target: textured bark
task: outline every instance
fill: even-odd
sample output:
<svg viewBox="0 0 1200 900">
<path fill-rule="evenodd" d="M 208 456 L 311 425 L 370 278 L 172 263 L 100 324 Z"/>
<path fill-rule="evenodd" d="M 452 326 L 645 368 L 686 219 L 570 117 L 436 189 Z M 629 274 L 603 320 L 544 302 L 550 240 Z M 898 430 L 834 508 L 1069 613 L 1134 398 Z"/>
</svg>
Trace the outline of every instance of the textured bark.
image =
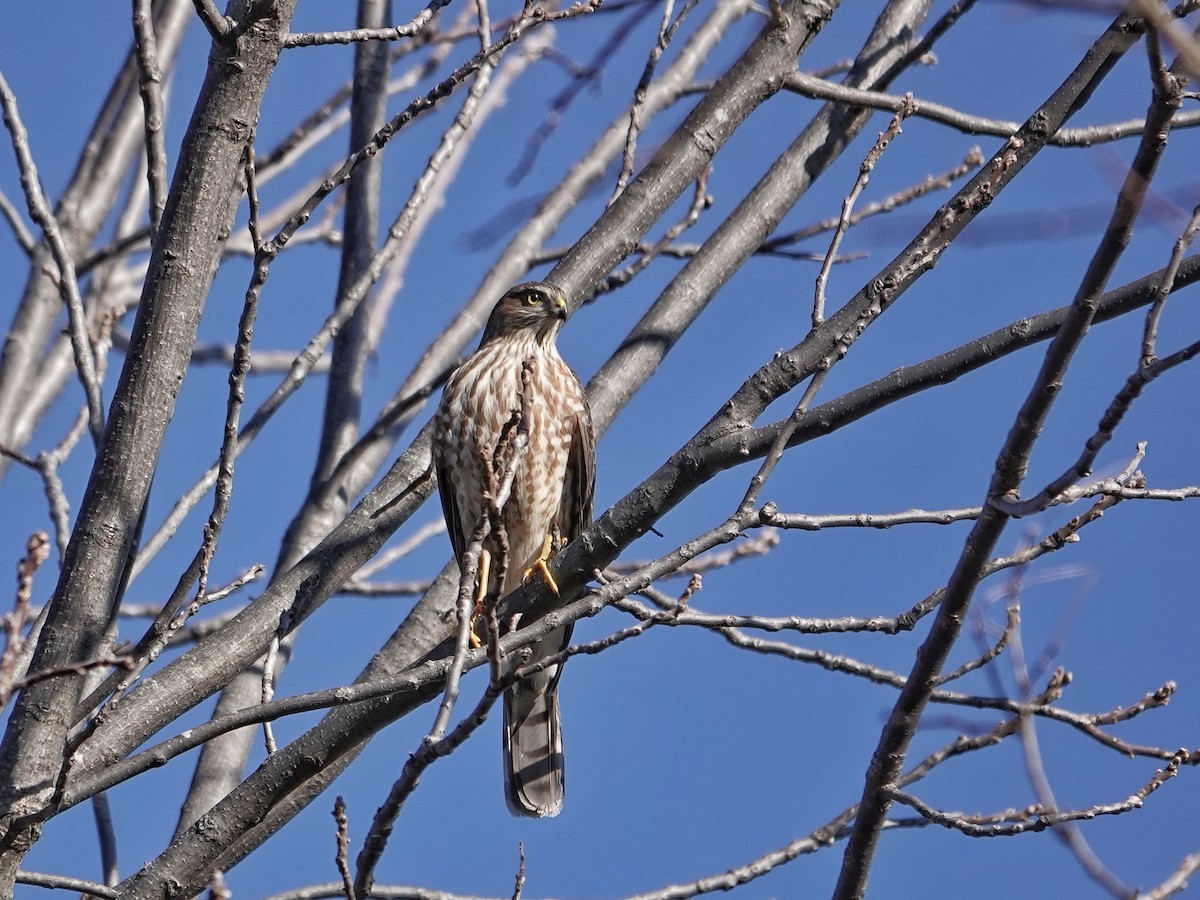
<svg viewBox="0 0 1200 900">
<path fill-rule="evenodd" d="M 322 488 L 344 452 L 358 439 L 364 370 L 368 353 L 366 325 L 370 304 L 364 301 L 334 339 L 320 446 L 309 495 L 286 533 L 275 571 L 287 571 L 347 513 L 349 498 L 343 491 L 329 496 Z M 381 176 L 380 158 L 366 160 L 346 188 L 343 248 L 336 305 L 367 269 L 376 250 Z M 215 739 L 204 746 L 179 821 L 178 830 L 186 828 L 240 782 L 256 729 L 248 728 Z M 385 122 L 389 46 L 383 42 L 364 42 L 355 46 L 355 70 L 351 106 L 350 153 L 365 145 Z M 262 661 L 239 674 L 222 692 L 213 716 L 246 707 L 260 700 L 262 676 Z M 359 0 L 358 28 L 380 28 L 388 24 L 390 0 Z M 276 678 L 290 655 L 291 639 L 282 642 L 275 669 Z"/>
<path fill-rule="evenodd" d="M 89 483 L 30 669 L 35 672 L 73 664 L 93 657 L 111 615 L 149 490 L 163 437 L 188 365 L 198 322 L 238 202 L 239 163 L 258 116 L 259 106 L 294 4 L 285 2 L 242 34 L 235 45 L 213 46 L 207 76 L 190 125 L 167 204 L 159 241 L 153 252 L 131 340 Z M 0 808 L 5 810 L 4 852 L 0 856 L 0 890 L 10 889 L 21 857 L 37 836 L 37 819 L 49 810 L 64 761 L 63 752 L 83 676 L 72 674 L 39 682 L 23 692 L 14 707 L 0 752 Z"/>
</svg>

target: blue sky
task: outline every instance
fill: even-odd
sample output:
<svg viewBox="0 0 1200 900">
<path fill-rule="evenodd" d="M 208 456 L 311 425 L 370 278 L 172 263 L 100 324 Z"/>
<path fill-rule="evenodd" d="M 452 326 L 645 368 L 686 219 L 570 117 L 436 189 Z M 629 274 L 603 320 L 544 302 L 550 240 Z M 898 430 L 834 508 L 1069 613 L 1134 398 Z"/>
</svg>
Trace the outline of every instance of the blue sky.
<svg viewBox="0 0 1200 900">
<path fill-rule="evenodd" d="M 503 803 L 496 717 L 454 755 L 430 768 L 399 821 L 377 881 L 506 897 L 524 844 L 528 897 L 614 898 L 722 872 L 807 834 L 853 803 L 895 691 L 815 667 L 737 650 L 707 631 L 661 628 L 609 652 L 570 661 L 561 687 L 569 783 L 564 814 L 546 823 L 510 818 Z M 1053 644 L 1051 663 L 1074 673 L 1062 705 L 1086 713 L 1127 706 L 1170 679 L 1179 687 L 1169 706 L 1112 729 L 1122 739 L 1171 748 L 1198 745 L 1200 677 L 1195 659 L 1198 501 L 1173 504 L 1124 503 L 1024 574 L 1022 633 L 1031 659 Z M 826 400 L 1015 320 L 1071 301 L 1136 144 L 1130 140 L 1089 149 L 1047 149 L 832 372 L 818 399 Z M 641 23 L 595 90 L 584 91 L 520 185 L 503 182 L 566 76 L 553 61 L 532 66 L 479 135 L 409 267 L 380 351 L 369 367 L 365 410 L 375 412 L 486 273 L 509 234 L 481 247 L 465 239 L 482 221 L 508 222 L 550 188 L 629 100 L 654 37 L 658 13 Z M 1045 351 L 1038 345 L 789 452 L 763 494 L 788 513 L 883 512 L 977 505 L 984 497 L 993 461 Z M 716 298 L 598 445 L 598 511 L 631 491 L 706 421 L 751 372 L 807 333 L 815 262 L 752 259 Z M 896 615 L 945 582 L 970 527 L 963 525 L 786 533 L 770 555 L 708 574 L 694 605 L 705 611 L 807 616 Z M 56 197 L 129 37 L 127 5 L 13 2 L 0 41 L 0 67 L 16 93 L 46 191 Z M 892 89 L 993 118 L 1023 120 L 1056 88 L 1111 16 L 990 1 L 982 3 L 937 45 L 937 64 L 905 73 Z M 884 834 L 869 896 L 1105 896 L 1052 835 L 973 839 L 932 827 Z M 331 811 L 334 792 L 348 799 L 353 853 L 392 781 L 433 720 L 428 708 L 383 731 L 336 784 L 226 879 L 237 899 L 335 879 Z M 212 572 L 218 584 L 256 562 L 273 563 L 281 534 L 303 498 L 316 448 L 324 382 L 314 376 L 239 463 L 229 521 Z M 1085 340 L 1031 461 L 1030 494 L 1070 464 L 1137 360 L 1142 316 L 1096 326 Z M 1184 771 L 1136 812 L 1084 824 L 1083 832 L 1101 858 L 1130 886 L 1154 886 L 1198 848 L 1191 824 L 1200 797 L 1194 772 Z M 1120 472 L 1138 441 L 1149 441 L 1143 470 L 1154 488 L 1198 484 L 1195 367 L 1182 366 L 1149 387 L 1098 461 L 1099 475 Z M 280 695 L 349 682 L 406 613 L 411 601 L 334 597 L 302 628 Z M 165 444 L 147 521 L 152 530 L 217 454 L 224 411 L 226 371 L 198 365 L 187 379 Z M 256 333 L 256 349 L 298 349 L 334 302 L 338 251 L 319 246 L 289 250 L 272 269 Z M 715 201 L 690 238 L 702 238 L 729 212 L 818 108 L 816 101 L 782 94 L 757 111 L 717 157 L 709 187 Z M 1153 775 L 1154 760 L 1125 760 L 1062 724 L 1037 723 L 1048 775 L 1064 809 L 1121 801 Z M 1200 195 L 1194 132 L 1173 134 L 1156 181 L 1155 213 L 1142 218 L 1112 286 L 1161 268 Z M 1024 807 L 1034 801 L 1015 740 L 944 765 L 913 790 L 934 807 L 971 813 Z M 164 849 L 194 763 L 194 752 L 110 792 L 124 876 Z M 608 357 L 680 265 L 662 260 L 629 286 L 578 311 L 559 346 L 586 381 Z M 351 51 L 332 47 L 286 52 L 266 95 L 258 147 L 269 148 L 350 73 Z M 872 202 L 957 164 L 976 143 L 989 157 L 1002 141 L 911 119 L 878 166 L 860 203 Z M 867 256 L 832 271 L 830 303 L 846 301 L 897 253 L 942 201 L 936 197 L 850 231 L 842 250 Z M 657 557 L 720 521 L 737 506 L 753 466 L 718 476 L 668 515 L 622 559 Z M 91 810 L 79 806 L 50 822 L 27 868 L 99 877 Z M 1143 116 L 1150 96 L 1144 45 L 1137 45 L 1070 125 L 1099 124 Z M 30 529 L 47 526 L 38 479 L 11 467 L 0 486 L 0 566 L 17 562 Z M 398 138 L 385 155 L 384 220 L 394 217 L 458 100 Z M 827 896 L 841 864 L 841 844 L 793 862 L 738 890 L 745 898 Z M 786 231 L 835 214 L 886 116 L 881 113 L 780 226 Z M 906 673 L 924 630 L 907 636 L 792 637 L 792 642 Z M 801 61 L 807 71 L 855 54 L 881 3 L 847 3 Z M 198 544 L 207 500 L 128 593 L 132 602 L 161 601 Z M 202 76 L 208 37 L 192 27 L 172 86 L 166 135 L 172 161 Z M 234 259 L 218 273 L 201 326 L 201 341 L 232 340 L 250 265 Z M 910 760 L 998 720 L 988 712 L 933 706 L 913 745 Z M 1161 329 L 1161 355 L 1194 341 L 1200 328 L 1194 287 L 1171 299 Z M 347 150 L 344 130 L 264 191 L 264 202 L 279 201 Z M 17 243 L 0 231 L 0 311 L 16 308 L 28 268 Z M 429 577 L 449 558 L 449 541 L 438 536 L 385 573 L 397 579 Z M 350 27 L 354 3 L 301 2 L 294 31 Z M 1010 525 L 999 546 L 1003 554 L 1056 528 L 1083 508 L 1051 511 Z M 577 207 L 552 243 L 569 246 L 601 213 L 616 173 Z M 82 401 L 73 382 L 27 450 L 53 447 Z M 759 29 L 757 17 L 732 28 L 704 75 L 719 74 Z M 598 40 L 583 21 L 557 28 L 555 47 L 579 62 Z M 1004 575 L 982 585 L 971 614 L 1002 624 Z M 82 444 L 62 473 L 76 508 L 92 460 Z M 614 610 L 578 624 L 577 640 L 597 639 L 628 623 Z M 684 103 L 646 129 L 639 164 L 682 118 Z M 13 200 L 21 194 L 10 152 L 0 153 L 0 187 Z M 280 744 L 319 720 L 311 714 L 276 723 Z M 392 540 L 398 543 L 441 514 L 430 502 Z M 262 375 L 248 385 L 248 410 L 268 394 L 280 376 Z M 211 700 L 169 728 L 164 738 L 208 717 Z M 992 696 L 997 685 L 978 672 L 961 688 Z M 965 634 L 951 666 L 978 652 Z M 484 690 L 478 671 L 464 681 L 467 699 Z M 683 212 L 686 198 L 651 233 L 655 236 Z M 53 580 L 43 572 L 34 598 L 42 602 Z M 795 396 L 770 409 L 785 416 Z M 413 96 L 392 97 L 392 114 Z"/>
</svg>

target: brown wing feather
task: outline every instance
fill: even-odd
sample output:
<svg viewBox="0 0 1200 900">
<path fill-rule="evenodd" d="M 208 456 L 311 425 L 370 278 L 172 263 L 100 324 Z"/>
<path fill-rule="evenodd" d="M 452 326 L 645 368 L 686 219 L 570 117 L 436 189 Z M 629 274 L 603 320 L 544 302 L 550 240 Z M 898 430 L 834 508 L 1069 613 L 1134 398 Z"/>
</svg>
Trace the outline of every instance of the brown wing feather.
<svg viewBox="0 0 1200 900">
<path fill-rule="evenodd" d="M 457 562 L 461 567 L 466 548 L 467 538 L 463 531 L 461 517 L 455 499 L 456 493 L 450 475 L 449 467 L 445 465 L 438 453 L 435 466 L 440 498 L 448 533 Z"/>
<path fill-rule="evenodd" d="M 562 535 L 567 541 L 575 540 L 591 522 L 593 513 L 595 470 L 595 440 L 590 409 L 584 396 L 584 410 L 575 418 L 559 510 L 559 519 Z"/>
</svg>

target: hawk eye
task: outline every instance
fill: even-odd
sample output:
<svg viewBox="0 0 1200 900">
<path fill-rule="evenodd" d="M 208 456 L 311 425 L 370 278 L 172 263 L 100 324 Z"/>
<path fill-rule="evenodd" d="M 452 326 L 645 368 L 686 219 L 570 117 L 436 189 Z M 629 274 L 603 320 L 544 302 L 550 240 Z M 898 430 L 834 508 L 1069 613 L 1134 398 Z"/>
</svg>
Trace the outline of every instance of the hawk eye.
<svg viewBox="0 0 1200 900">
<path fill-rule="evenodd" d="M 533 292 L 531 292 L 525 295 L 525 304 L 528 306 L 536 306 L 539 302 L 539 298 L 537 294 Z"/>
</svg>

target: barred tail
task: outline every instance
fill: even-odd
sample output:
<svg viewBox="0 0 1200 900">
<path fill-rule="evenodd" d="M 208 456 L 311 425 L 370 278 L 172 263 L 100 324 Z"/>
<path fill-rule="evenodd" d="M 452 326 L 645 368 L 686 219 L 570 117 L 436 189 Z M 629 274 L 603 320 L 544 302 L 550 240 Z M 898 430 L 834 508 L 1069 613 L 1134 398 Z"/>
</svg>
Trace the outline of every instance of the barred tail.
<svg viewBox="0 0 1200 900">
<path fill-rule="evenodd" d="M 564 761 L 557 687 L 561 664 L 519 680 L 504 695 L 504 731 L 505 781 L 508 804 L 513 814 L 534 817 L 557 816 L 561 810 L 564 794 Z M 548 635 L 534 647 L 533 661 L 556 652 L 569 642 L 569 628 Z"/>
</svg>

